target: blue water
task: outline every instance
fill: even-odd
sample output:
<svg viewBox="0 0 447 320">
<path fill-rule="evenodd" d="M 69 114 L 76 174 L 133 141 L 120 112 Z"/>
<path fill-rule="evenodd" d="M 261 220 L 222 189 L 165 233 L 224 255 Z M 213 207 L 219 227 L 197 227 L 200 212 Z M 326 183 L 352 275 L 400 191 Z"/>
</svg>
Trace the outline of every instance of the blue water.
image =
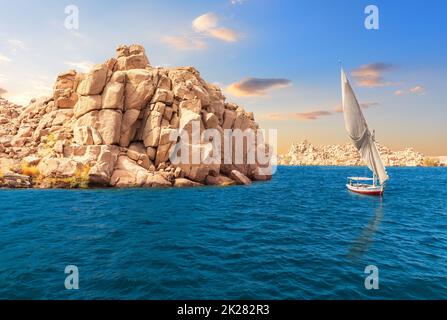
<svg viewBox="0 0 447 320">
<path fill-rule="evenodd" d="M 366 174 L 363 168 L 329 167 L 280 167 L 271 182 L 254 184 L 248 187 L 209 187 L 185 189 L 83 190 L 0 190 L 0 299 L 22 298 L 27 299 L 260 299 L 368 299 L 375 298 L 398 299 L 447 299 L 447 168 L 389 168 L 391 180 L 383 198 L 352 194 L 344 189 L 345 176 Z M 66 290 L 64 267 L 75 264 L 79 269 L 79 290 Z M 379 290 L 366 290 L 364 270 L 369 264 L 379 267 Z"/>
</svg>

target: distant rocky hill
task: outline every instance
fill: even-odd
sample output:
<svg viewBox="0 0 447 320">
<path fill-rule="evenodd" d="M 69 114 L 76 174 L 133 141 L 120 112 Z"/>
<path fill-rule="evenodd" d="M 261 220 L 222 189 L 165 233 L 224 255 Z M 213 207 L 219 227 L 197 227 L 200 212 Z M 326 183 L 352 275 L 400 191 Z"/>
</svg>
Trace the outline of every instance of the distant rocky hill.
<svg viewBox="0 0 447 320">
<path fill-rule="evenodd" d="M 220 132 L 225 129 L 259 129 L 253 115 L 234 103 L 227 102 L 220 89 L 202 79 L 199 72 L 194 67 L 160 68 L 151 67 L 143 47 L 139 45 L 118 46 L 116 57 L 95 66 L 89 73 L 77 73 L 74 69 L 57 76 L 53 97 L 33 99 L 28 106 L 21 107 L 8 103 L 5 99 L 0 100 L 0 186 L 63 187 L 111 186 L 118 187 L 143 187 L 248 184 L 252 180 L 264 180 L 272 178 L 269 174 L 260 173 L 258 164 L 215 164 L 208 162 L 175 165 L 170 162 L 169 151 L 174 142 L 169 139 L 173 131 L 190 130 L 193 122 L 200 123 L 200 129 L 214 129 Z M 210 159 L 210 149 L 205 141 L 192 142 L 188 147 Z"/>
<path fill-rule="evenodd" d="M 294 143 L 290 148 L 289 152 L 279 157 L 279 164 L 284 165 L 301 165 L 336 166 L 361 166 L 365 165 L 354 146 L 352 144 L 316 146 L 306 140 L 301 143 Z M 392 151 L 388 148 L 378 144 L 379 151 L 384 162 L 385 166 L 439 166 L 443 164 L 437 159 L 424 156 L 424 154 L 416 151 L 412 148 L 408 148 L 402 151 Z"/>
</svg>

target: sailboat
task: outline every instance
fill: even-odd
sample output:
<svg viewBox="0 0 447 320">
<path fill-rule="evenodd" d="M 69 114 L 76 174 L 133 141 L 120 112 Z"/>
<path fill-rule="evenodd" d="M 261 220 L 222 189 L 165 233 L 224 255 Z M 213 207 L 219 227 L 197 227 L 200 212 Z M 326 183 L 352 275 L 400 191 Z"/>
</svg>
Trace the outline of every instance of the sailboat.
<svg viewBox="0 0 447 320">
<path fill-rule="evenodd" d="M 389 178 L 384 165 L 377 148 L 375 141 L 375 134 L 371 134 L 359 104 L 343 69 L 342 67 L 341 72 L 342 104 L 345 123 L 345 127 L 352 142 L 367 165 L 372 172 L 372 177 L 348 177 L 348 182 L 345 186 L 352 192 L 369 195 L 376 195 L 380 196 L 384 194 L 385 183 Z"/>
</svg>

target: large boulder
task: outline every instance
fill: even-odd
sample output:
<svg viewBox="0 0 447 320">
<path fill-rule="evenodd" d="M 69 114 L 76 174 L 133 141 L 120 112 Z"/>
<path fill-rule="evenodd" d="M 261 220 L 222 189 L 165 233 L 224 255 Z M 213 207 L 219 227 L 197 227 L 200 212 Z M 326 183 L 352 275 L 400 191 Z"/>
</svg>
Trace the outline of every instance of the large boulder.
<svg viewBox="0 0 447 320">
<path fill-rule="evenodd" d="M 117 48 L 117 62 L 115 66 L 115 70 L 125 70 L 140 69 L 144 69 L 150 66 L 149 61 L 145 53 L 145 49 L 140 45 L 131 45 L 129 46 L 123 45 Z"/>
<path fill-rule="evenodd" d="M 77 89 L 77 93 L 81 95 L 99 95 L 103 90 L 106 83 L 107 76 L 109 71 L 107 64 L 99 64 L 94 66 L 92 70 L 88 73 L 84 75 L 84 77 L 79 84 Z"/>
<path fill-rule="evenodd" d="M 102 137 L 104 144 L 111 145 L 118 144 L 120 140 L 121 125 L 122 115 L 120 111 L 105 109 L 98 112 L 98 121 L 99 125 L 97 129 Z"/>
<path fill-rule="evenodd" d="M 160 135 L 162 118 L 163 118 L 163 114 L 156 109 L 150 111 L 148 118 L 147 117 L 143 131 L 143 140 L 146 147 L 158 147 Z"/>
<path fill-rule="evenodd" d="M 170 187 L 172 186 L 172 182 L 171 182 L 165 178 L 162 174 L 158 173 L 150 173 L 147 178 L 146 183 L 143 185 L 146 187 L 156 187 L 160 188 L 165 187 Z"/>
<path fill-rule="evenodd" d="M 178 140 L 172 138 L 178 137 L 177 136 L 177 130 L 168 128 L 161 128 L 159 143 L 156 154 L 155 164 L 157 167 L 160 163 L 167 162 L 170 158 L 170 153 L 171 149 L 173 146 L 177 141 Z"/>
<path fill-rule="evenodd" d="M 80 96 L 75 106 L 74 113 L 76 117 L 77 118 L 78 118 L 93 110 L 97 110 L 101 109 L 101 96 L 99 95 L 92 95 L 88 96 Z"/>
<path fill-rule="evenodd" d="M 235 181 L 230 178 L 226 176 L 220 174 L 215 176 L 213 175 L 208 175 L 206 178 L 206 184 L 209 185 L 224 186 L 235 185 L 236 183 Z"/>
<path fill-rule="evenodd" d="M 79 80 L 76 71 L 71 70 L 69 71 L 58 75 L 56 82 L 54 86 L 54 102 L 56 107 L 62 109 L 73 108 L 78 100 L 78 96 L 76 90 Z"/>
<path fill-rule="evenodd" d="M 39 163 L 37 167 L 40 174 L 46 177 L 74 177 L 77 171 L 82 170 L 83 166 L 82 163 L 73 160 L 68 158 L 43 158 Z"/>
<path fill-rule="evenodd" d="M 124 93 L 126 77 L 126 73 L 122 71 L 114 72 L 110 80 L 105 87 L 102 96 L 102 109 L 114 109 L 123 110 L 124 106 Z"/>
<path fill-rule="evenodd" d="M 139 187 L 143 186 L 146 182 L 148 175 L 149 175 L 146 169 L 140 166 L 133 160 L 126 156 L 119 156 L 113 173 L 110 182 L 112 186 L 123 187 Z"/>
<path fill-rule="evenodd" d="M 237 182 L 238 184 L 245 185 L 249 185 L 251 184 L 251 180 L 246 176 L 240 172 L 236 170 L 232 170 L 231 173 L 231 178 Z"/>
<path fill-rule="evenodd" d="M 119 142 L 120 146 L 126 147 L 130 144 L 136 133 L 137 128 L 136 125 L 138 119 L 140 115 L 140 111 L 136 109 L 129 109 L 124 112 L 121 124 L 120 134 L 120 138 Z"/>
<path fill-rule="evenodd" d="M 111 146 L 103 146 L 94 166 L 90 168 L 89 175 L 89 181 L 91 185 L 98 186 L 109 186 L 114 167 L 118 157 L 119 149 L 115 147 Z"/>
<path fill-rule="evenodd" d="M 213 149 L 211 144 L 181 144 L 180 150 L 178 152 L 180 155 L 181 161 L 176 165 L 182 169 L 185 173 L 185 176 L 190 179 L 197 182 L 205 182 L 207 176 L 211 174 L 212 175 L 216 175 L 220 173 L 220 162 L 213 162 Z M 188 151 L 188 157 L 181 155 L 182 151 L 186 150 Z"/>
<path fill-rule="evenodd" d="M 124 105 L 126 110 L 131 109 L 136 109 L 140 110 L 145 107 L 152 97 L 155 91 L 158 79 L 156 70 L 133 69 L 126 72 L 127 77 L 125 89 L 125 96 Z"/>
<path fill-rule="evenodd" d="M 176 178 L 174 183 L 174 187 L 188 187 L 203 186 L 203 184 L 196 182 L 190 180 L 185 178 Z"/>
<path fill-rule="evenodd" d="M 11 188 L 29 188 L 31 185 L 31 179 L 29 176 L 15 173 L 6 173 L 1 175 L 0 178 L 0 187 Z"/>
</svg>

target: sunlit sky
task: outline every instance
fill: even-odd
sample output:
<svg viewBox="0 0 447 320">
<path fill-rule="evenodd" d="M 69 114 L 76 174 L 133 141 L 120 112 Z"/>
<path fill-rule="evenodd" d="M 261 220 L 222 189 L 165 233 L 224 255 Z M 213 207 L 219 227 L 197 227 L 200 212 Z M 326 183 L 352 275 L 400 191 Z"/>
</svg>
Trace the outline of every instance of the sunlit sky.
<svg viewBox="0 0 447 320">
<path fill-rule="evenodd" d="M 447 34 L 445 24 L 447 2 L 440 0 L 415 1 L 307 0 L 235 0 L 121 1 L 48 1 L 0 0 L 0 94 L 15 103 L 26 104 L 33 97 L 50 94 L 57 74 L 72 68 L 85 72 L 91 64 L 102 62 L 113 56 L 118 45 L 136 43 L 144 45 L 152 66 L 171 66 L 194 65 L 201 73 L 203 78 L 222 87 L 228 99 L 253 112 L 262 128 L 278 128 L 279 152 L 286 152 L 292 142 L 307 139 L 316 145 L 348 142 L 341 113 L 337 112 L 341 100 L 339 66 L 338 59 L 342 61 L 359 100 L 364 107 L 365 115 L 379 142 L 393 149 L 412 147 L 429 155 L 447 155 Z M 379 30 L 368 30 L 364 27 L 365 7 L 374 3 L 379 9 Z M 66 5 L 76 5 L 79 9 L 79 30 L 69 30 L 64 26 Z"/>
</svg>

